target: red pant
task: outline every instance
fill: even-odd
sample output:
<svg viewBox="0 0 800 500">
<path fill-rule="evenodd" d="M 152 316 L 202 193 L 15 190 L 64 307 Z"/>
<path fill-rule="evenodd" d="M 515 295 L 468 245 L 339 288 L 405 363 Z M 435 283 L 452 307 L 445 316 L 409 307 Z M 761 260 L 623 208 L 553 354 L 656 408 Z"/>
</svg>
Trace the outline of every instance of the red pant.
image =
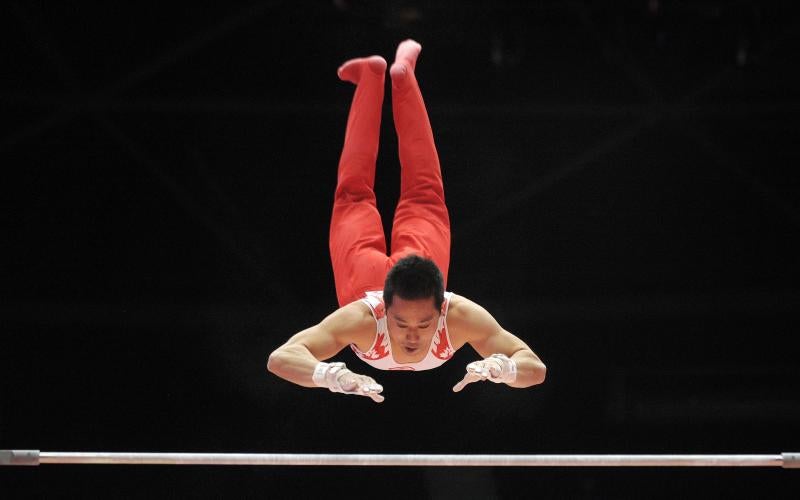
<svg viewBox="0 0 800 500">
<path fill-rule="evenodd" d="M 391 253 L 387 255 L 385 237 L 373 190 L 384 88 L 384 77 L 365 70 L 357 86 L 349 114 L 343 149 L 338 168 L 338 180 L 333 209 L 329 242 L 338 301 L 341 306 L 358 299 L 368 290 L 381 290 L 387 273 L 396 261 L 412 253 L 429 258 L 437 264 L 446 282 L 450 256 L 450 223 L 445 201 L 439 161 L 428 116 L 415 76 L 410 72 L 402 89 L 392 88 L 392 103 L 395 126 L 398 136 L 401 171 L 401 190 L 392 228 Z"/>
</svg>

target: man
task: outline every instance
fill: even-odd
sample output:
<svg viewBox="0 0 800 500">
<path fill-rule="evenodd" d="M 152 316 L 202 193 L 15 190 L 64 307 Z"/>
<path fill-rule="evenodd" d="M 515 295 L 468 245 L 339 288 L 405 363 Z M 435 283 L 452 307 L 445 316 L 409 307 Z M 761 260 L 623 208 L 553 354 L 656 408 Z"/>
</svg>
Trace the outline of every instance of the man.
<svg viewBox="0 0 800 500">
<path fill-rule="evenodd" d="M 356 84 L 339 167 L 329 241 L 339 308 L 318 324 L 296 334 L 269 356 L 268 371 L 303 387 L 325 387 L 332 391 L 367 396 L 378 402 L 383 402 L 382 387 L 372 378 L 349 371 L 344 364 L 323 362 L 349 345 L 360 359 L 382 370 L 424 370 L 440 366 L 467 342 L 485 359 L 468 364 L 466 376 L 452 389 L 457 392 L 470 383 L 485 380 L 521 388 L 543 383 L 546 367 L 523 341 L 503 329 L 485 309 L 468 299 L 444 291 L 449 263 L 450 229 L 439 162 L 427 114 L 415 75 L 415 65 L 422 46 L 411 39 L 400 43 L 391 69 L 393 117 L 398 136 L 401 167 L 401 192 L 392 228 L 391 253 L 387 256 L 385 237 L 373 190 L 387 61 L 379 56 L 349 60 L 337 70 L 341 79 Z"/>
</svg>

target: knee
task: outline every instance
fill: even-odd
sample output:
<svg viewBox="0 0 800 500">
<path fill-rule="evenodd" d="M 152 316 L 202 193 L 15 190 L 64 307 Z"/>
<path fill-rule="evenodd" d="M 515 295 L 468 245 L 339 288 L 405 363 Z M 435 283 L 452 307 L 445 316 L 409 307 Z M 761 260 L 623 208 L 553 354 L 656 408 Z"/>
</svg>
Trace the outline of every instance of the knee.
<svg viewBox="0 0 800 500">
<path fill-rule="evenodd" d="M 357 202 L 374 200 L 375 196 L 372 188 L 364 179 L 357 176 L 345 176 L 340 178 L 336 189 L 335 196 L 337 202 Z"/>
</svg>

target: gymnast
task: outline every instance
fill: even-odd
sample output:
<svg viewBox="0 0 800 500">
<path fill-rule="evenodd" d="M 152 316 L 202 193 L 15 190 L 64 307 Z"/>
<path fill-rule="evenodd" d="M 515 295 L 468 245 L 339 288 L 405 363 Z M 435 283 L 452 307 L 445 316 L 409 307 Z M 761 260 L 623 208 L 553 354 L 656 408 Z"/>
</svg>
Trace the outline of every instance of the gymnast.
<svg viewBox="0 0 800 500">
<path fill-rule="evenodd" d="M 393 118 L 398 137 L 401 168 L 401 191 L 392 226 L 391 251 L 387 256 L 385 237 L 373 190 L 387 62 L 380 55 L 349 60 L 338 69 L 339 78 L 357 85 L 348 118 L 338 173 L 330 231 L 329 244 L 339 308 L 316 325 L 299 332 L 269 355 L 267 369 L 278 376 L 303 387 L 323 387 L 335 392 L 365 396 L 382 403 L 382 386 L 370 377 L 350 371 L 343 362 L 324 362 L 349 345 L 359 359 L 381 370 L 426 370 L 438 367 L 450 359 L 457 350 L 468 342 L 484 359 L 467 364 L 465 377 L 452 388 L 456 393 L 472 382 L 487 380 L 521 389 L 544 382 L 546 367 L 526 343 L 503 328 L 484 308 L 464 297 L 445 291 L 450 255 L 450 226 L 438 156 L 428 116 L 414 72 L 421 45 L 410 39 L 399 44 L 391 69 Z"/>
</svg>

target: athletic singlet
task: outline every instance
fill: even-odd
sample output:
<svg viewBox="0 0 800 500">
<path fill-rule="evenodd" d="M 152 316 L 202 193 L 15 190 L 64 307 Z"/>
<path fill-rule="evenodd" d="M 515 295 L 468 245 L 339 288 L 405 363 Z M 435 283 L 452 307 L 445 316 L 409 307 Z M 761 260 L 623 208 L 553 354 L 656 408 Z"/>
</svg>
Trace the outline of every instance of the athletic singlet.
<svg viewBox="0 0 800 500">
<path fill-rule="evenodd" d="M 364 352 L 360 351 L 354 343 L 350 345 L 358 357 L 375 368 L 382 370 L 401 370 L 418 371 L 432 369 L 440 366 L 451 358 L 455 351 L 452 347 L 447 328 L 446 317 L 452 292 L 445 292 L 439 320 L 426 356 L 423 360 L 415 363 L 399 363 L 395 361 L 392 355 L 382 291 L 367 292 L 361 301 L 368 306 L 376 322 L 376 334 L 374 342 L 368 351 Z"/>
</svg>

